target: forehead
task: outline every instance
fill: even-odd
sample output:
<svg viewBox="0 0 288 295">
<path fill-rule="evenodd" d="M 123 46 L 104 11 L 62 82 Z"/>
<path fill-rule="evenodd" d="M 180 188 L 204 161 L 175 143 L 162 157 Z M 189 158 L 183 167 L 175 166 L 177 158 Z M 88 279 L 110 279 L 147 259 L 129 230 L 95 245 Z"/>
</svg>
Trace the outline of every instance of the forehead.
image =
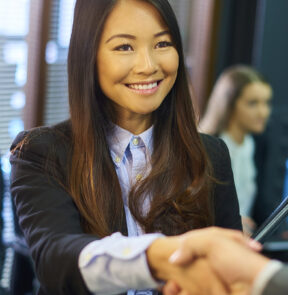
<svg viewBox="0 0 288 295">
<path fill-rule="evenodd" d="M 162 17 L 156 8 L 151 4 L 145 1 L 141 0 L 119 0 L 109 15 L 105 23 L 104 28 L 103 34 L 116 33 L 122 33 L 122 30 L 140 33 L 147 28 L 155 30 L 167 29 L 167 26 Z"/>
<path fill-rule="evenodd" d="M 253 82 L 246 85 L 243 90 L 242 93 L 242 97 L 247 98 L 252 98 L 250 97 L 257 98 L 269 99 L 272 95 L 272 90 L 271 86 L 265 83 L 258 81 L 257 82 Z"/>
</svg>

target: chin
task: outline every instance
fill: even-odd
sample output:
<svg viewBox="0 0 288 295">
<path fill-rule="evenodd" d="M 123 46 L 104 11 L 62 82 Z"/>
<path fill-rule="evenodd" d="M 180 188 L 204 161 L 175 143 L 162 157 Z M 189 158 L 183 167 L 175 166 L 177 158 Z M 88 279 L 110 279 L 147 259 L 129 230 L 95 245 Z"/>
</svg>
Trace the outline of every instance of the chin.
<svg viewBox="0 0 288 295">
<path fill-rule="evenodd" d="M 156 107 L 147 108 L 143 108 L 136 110 L 135 109 L 135 113 L 142 115 L 147 115 L 151 114 L 160 107 L 158 106 Z"/>
<path fill-rule="evenodd" d="M 264 132 L 265 131 L 265 127 L 260 127 L 262 128 L 256 128 L 253 130 L 250 131 L 255 134 L 260 134 Z"/>
</svg>

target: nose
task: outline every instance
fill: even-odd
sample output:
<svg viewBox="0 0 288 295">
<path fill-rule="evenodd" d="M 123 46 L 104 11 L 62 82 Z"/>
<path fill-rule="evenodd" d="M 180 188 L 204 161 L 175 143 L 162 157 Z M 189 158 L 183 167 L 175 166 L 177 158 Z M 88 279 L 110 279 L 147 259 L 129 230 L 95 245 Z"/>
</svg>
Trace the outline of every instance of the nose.
<svg viewBox="0 0 288 295">
<path fill-rule="evenodd" d="M 138 52 L 136 58 L 134 66 L 134 72 L 139 75 L 151 75 L 155 74 L 158 70 L 159 67 L 158 64 L 156 56 L 148 49 L 146 49 Z"/>
<path fill-rule="evenodd" d="M 259 112 L 260 110 L 260 113 L 263 119 L 264 117 L 265 119 L 269 117 L 271 109 L 270 110 L 270 105 L 267 104 L 269 103 L 262 103 Z"/>
<path fill-rule="evenodd" d="M 258 106 L 257 118 L 262 120 L 265 121 L 269 118 L 270 112 L 270 107 L 266 104 L 263 103 Z"/>
</svg>

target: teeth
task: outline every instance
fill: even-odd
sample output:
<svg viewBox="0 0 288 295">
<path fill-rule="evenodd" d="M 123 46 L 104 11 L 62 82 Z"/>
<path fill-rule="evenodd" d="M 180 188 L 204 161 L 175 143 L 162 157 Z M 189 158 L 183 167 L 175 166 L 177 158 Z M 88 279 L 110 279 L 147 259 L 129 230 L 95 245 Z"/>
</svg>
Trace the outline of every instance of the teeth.
<svg viewBox="0 0 288 295">
<path fill-rule="evenodd" d="M 130 88 L 137 90 L 147 90 L 152 89 L 156 87 L 157 87 L 157 82 L 153 82 L 155 83 L 145 84 L 133 84 L 129 85 L 129 89 Z"/>
</svg>

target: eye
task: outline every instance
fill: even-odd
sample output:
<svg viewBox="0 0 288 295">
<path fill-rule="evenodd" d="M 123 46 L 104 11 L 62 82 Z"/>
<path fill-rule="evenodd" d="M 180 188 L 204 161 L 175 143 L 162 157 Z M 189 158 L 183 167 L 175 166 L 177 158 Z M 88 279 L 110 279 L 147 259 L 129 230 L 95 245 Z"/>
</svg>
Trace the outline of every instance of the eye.
<svg viewBox="0 0 288 295">
<path fill-rule="evenodd" d="M 256 107 L 258 105 L 258 101 L 253 99 L 254 100 L 249 100 L 247 103 L 248 106 L 252 107 Z"/>
<path fill-rule="evenodd" d="M 127 44 L 123 44 L 114 48 L 115 51 L 133 51 L 133 49 L 131 45 Z"/>
<path fill-rule="evenodd" d="M 265 103 L 267 107 L 271 108 L 272 107 L 272 103 L 271 99 L 270 99 L 265 102 Z"/>
<path fill-rule="evenodd" d="M 158 43 L 157 42 L 156 48 L 164 48 L 168 47 L 173 46 L 173 43 L 168 41 L 162 41 Z"/>
</svg>

